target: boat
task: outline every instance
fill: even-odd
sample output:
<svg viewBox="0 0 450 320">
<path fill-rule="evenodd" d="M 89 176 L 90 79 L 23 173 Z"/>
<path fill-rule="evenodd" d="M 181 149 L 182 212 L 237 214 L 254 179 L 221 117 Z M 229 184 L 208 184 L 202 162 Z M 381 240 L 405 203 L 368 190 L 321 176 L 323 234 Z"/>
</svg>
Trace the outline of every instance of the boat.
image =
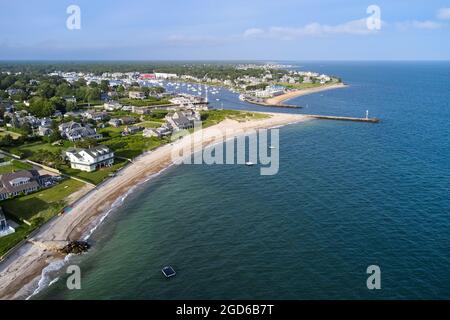
<svg viewBox="0 0 450 320">
<path fill-rule="evenodd" d="M 254 163 L 249 161 L 250 162 L 246 162 L 245 165 L 248 166 L 254 166 L 255 164 Z"/>
<path fill-rule="evenodd" d="M 269 149 L 276 149 L 276 147 L 274 146 L 269 146 Z"/>
<path fill-rule="evenodd" d="M 162 272 L 166 278 L 174 277 L 176 274 L 175 270 L 169 265 L 169 266 L 164 267 L 162 270 Z"/>
</svg>

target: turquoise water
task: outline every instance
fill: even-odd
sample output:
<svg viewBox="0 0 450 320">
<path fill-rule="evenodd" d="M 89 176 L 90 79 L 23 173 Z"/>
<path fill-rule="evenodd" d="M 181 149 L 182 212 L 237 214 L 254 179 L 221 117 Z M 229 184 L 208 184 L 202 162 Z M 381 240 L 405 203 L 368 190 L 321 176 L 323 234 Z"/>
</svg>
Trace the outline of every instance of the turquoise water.
<svg viewBox="0 0 450 320">
<path fill-rule="evenodd" d="M 260 176 L 258 167 L 232 166 L 184 166 L 171 168 L 150 182 L 140 187 L 113 213 L 92 237 L 94 247 L 88 254 L 73 259 L 71 263 L 79 263 L 82 271 L 82 291 L 67 291 L 64 277 L 36 297 L 41 299 L 339 299 L 450 298 L 450 237 L 450 143 L 450 63 L 316 63 L 300 64 L 303 68 L 340 75 L 351 87 L 293 99 L 290 103 L 308 106 L 300 112 L 356 116 L 363 116 L 368 108 L 372 116 L 383 119 L 379 125 L 316 120 L 284 127 L 280 130 L 280 173 L 275 176 Z M 379 265 L 382 273 L 382 290 L 374 292 L 366 288 L 366 268 L 373 264 Z M 259 108 L 237 102 L 236 97 L 230 94 L 225 99 L 225 107 L 259 110 Z M 169 263 L 177 270 L 177 276 L 169 280 L 163 279 L 160 269 Z M 277 110 L 287 112 L 299 112 L 295 110 Z"/>
</svg>

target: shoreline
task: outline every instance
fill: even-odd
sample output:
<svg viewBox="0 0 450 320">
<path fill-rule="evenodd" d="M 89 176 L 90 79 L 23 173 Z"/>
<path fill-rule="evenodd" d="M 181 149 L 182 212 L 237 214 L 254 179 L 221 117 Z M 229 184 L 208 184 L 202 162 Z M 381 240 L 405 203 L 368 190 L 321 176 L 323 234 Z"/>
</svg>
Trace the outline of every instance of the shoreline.
<svg viewBox="0 0 450 320">
<path fill-rule="evenodd" d="M 46 267 L 51 270 L 53 265 L 59 263 L 66 258 L 54 250 L 61 247 L 63 242 L 80 239 L 90 236 L 107 216 L 112 211 L 125 200 L 135 187 L 149 181 L 173 165 L 171 157 L 173 148 L 183 149 L 183 147 L 191 144 L 192 133 L 179 140 L 138 156 L 133 163 L 126 166 L 114 177 L 107 180 L 77 201 L 71 212 L 58 217 L 42 227 L 37 234 L 32 237 L 7 259 L 0 263 L 0 299 L 25 299 L 34 294 L 39 287 L 39 283 L 45 274 Z M 198 148 L 204 148 L 215 143 L 217 130 L 233 130 L 233 136 L 244 134 L 248 130 L 273 128 L 309 120 L 307 116 L 296 114 L 270 113 L 263 113 L 271 116 L 268 118 L 248 120 L 243 122 L 227 119 L 215 125 L 201 130 L 196 134 L 201 134 L 203 138 L 199 145 L 194 145 L 194 152 Z"/>
<path fill-rule="evenodd" d="M 327 85 L 311 88 L 294 90 L 278 96 L 271 98 L 265 100 L 265 103 L 269 106 L 278 106 L 283 105 L 283 103 L 287 101 L 297 97 L 311 94 L 330 90 L 349 87 L 347 84 L 341 83 L 336 83 L 338 84 Z"/>
</svg>

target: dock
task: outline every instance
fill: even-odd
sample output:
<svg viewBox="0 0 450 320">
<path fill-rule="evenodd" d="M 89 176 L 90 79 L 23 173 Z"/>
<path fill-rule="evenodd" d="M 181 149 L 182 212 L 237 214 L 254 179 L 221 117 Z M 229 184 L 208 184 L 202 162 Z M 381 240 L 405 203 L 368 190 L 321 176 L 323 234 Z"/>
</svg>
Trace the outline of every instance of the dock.
<svg viewBox="0 0 450 320">
<path fill-rule="evenodd" d="M 362 118 L 354 117 L 334 116 L 318 115 L 304 114 L 305 116 L 317 119 L 329 120 L 348 121 L 359 122 L 378 123 L 380 122 L 380 119 L 376 118 L 372 118 L 366 117 Z"/>
</svg>

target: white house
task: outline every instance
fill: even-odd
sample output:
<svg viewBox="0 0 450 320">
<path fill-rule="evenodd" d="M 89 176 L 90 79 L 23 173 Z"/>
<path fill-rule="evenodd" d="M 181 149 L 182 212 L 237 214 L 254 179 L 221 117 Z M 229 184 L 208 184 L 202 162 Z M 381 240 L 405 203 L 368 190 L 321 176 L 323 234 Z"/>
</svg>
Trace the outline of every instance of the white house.
<svg viewBox="0 0 450 320">
<path fill-rule="evenodd" d="M 140 99 L 142 100 L 146 98 L 146 96 L 144 92 L 134 91 L 130 91 L 129 94 L 129 98 L 134 99 Z"/>
<path fill-rule="evenodd" d="M 177 78 L 177 74 L 165 73 L 157 73 L 155 72 L 154 74 L 157 79 L 166 79 Z"/>
<path fill-rule="evenodd" d="M 79 123 L 71 121 L 72 122 L 62 123 L 58 127 L 62 137 L 67 139 L 70 141 L 77 141 L 82 140 L 86 138 L 93 139 L 101 139 L 102 135 L 97 133 L 94 128 L 88 126 L 84 126 Z"/>
<path fill-rule="evenodd" d="M 70 149 L 66 151 L 66 156 L 69 160 L 71 164 L 71 168 L 80 170 L 82 171 L 91 172 L 103 167 L 109 167 L 113 165 L 114 161 L 114 152 L 105 146 L 98 146 L 93 148 L 87 149 Z"/>
<path fill-rule="evenodd" d="M 4 215 L 1 206 L 0 208 L 0 237 L 2 237 L 11 234 L 15 232 L 15 229 L 10 226 L 9 225 Z"/>
</svg>

